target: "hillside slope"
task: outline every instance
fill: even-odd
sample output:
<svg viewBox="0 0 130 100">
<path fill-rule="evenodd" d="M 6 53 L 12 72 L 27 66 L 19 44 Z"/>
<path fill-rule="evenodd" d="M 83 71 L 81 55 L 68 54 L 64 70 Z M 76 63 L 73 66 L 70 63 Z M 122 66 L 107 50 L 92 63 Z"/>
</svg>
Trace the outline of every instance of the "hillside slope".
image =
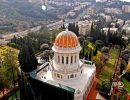
<svg viewBox="0 0 130 100">
<path fill-rule="evenodd" d="M 23 21 L 30 21 L 28 20 L 33 21 L 47 20 L 50 19 L 56 19 L 56 16 L 55 16 L 48 12 L 43 12 L 43 11 L 40 7 L 40 2 L 36 3 L 34 2 L 29 2 L 30 0 L 29 1 L 25 0 L 1 0 L 0 3 L 0 18 L 7 19 L 5 18 L 9 19 L 13 19 Z"/>
</svg>

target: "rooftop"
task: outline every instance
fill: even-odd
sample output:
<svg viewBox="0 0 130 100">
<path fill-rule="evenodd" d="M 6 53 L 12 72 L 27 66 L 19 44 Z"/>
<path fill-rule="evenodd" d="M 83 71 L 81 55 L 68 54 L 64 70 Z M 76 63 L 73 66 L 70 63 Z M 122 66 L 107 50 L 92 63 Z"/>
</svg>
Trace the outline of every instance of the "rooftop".
<svg viewBox="0 0 130 100">
<path fill-rule="evenodd" d="M 30 73 L 32 74 L 30 74 L 31 76 L 32 77 L 43 82 L 45 82 L 49 84 L 54 85 L 57 87 L 67 89 L 68 89 L 75 91 L 73 90 L 77 91 L 78 90 L 83 91 L 84 87 L 85 87 L 86 83 L 89 83 L 89 80 L 92 75 L 95 71 L 95 67 L 94 63 L 93 66 L 91 66 L 89 65 L 93 63 L 89 62 L 84 64 L 83 73 L 80 78 L 72 81 L 71 80 L 65 81 L 58 80 L 54 80 L 52 77 L 51 71 L 49 70 L 50 64 L 49 66 L 49 62 L 47 63 L 45 63 L 37 69 Z M 83 85 L 80 85 L 81 84 Z M 71 87 L 73 88 L 70 88 Z"/>
</svg>

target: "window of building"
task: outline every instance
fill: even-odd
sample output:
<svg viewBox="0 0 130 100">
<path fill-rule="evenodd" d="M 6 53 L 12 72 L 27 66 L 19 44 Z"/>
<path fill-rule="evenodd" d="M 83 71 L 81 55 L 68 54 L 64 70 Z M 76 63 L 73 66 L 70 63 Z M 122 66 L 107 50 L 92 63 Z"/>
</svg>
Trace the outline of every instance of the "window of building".
<svg viewBox="0 0 130 100">
<path fill-rule="evenodd" d="M 73 62 L 73 56 L 71 56 L 71 65 Z"/>
<path fill-rule="evenodd" d="M 56 73 L 54 73 L 55 78 L 56 77 Z"/>
<path fill-rule="evenodd" d="M 58 64 L 60 61 L 60 57 L 58 55 Z"/>
<path fill-rule="evenodd" d="M 62 79 L 62 74 L 61 77 Z"/>
<path fill-rule="evenodd" d="M 82 71 L 81 69 L 81 73 L 82 75 Z"/>
<path fill-rule="evenodd" d="M 64 57 L 62 55 L 62 64 L 64 64 Z"/>
<path fill-rule="evenodd" d="M 75 57 L 75 63 L 76 61 L 76 55 Z"/>
<path fill-rule="evenodd" d="M 68 64 L 68 57 L 66 57 L 66 64 Z"/>
<path fill-rule="evenodd" d="M 60 78 L 60 74 L 57 74 L 57 77 Z"/>
<path fill-rule="evenodd" d="M 72 74 L 71 73 L 70 78 L 74 78 L 74 74 Z"/>
<path fill-rule="evenodd" d="M 68 74 L 68 78 L 69 80 L 69 76 Z"/>
</svg>

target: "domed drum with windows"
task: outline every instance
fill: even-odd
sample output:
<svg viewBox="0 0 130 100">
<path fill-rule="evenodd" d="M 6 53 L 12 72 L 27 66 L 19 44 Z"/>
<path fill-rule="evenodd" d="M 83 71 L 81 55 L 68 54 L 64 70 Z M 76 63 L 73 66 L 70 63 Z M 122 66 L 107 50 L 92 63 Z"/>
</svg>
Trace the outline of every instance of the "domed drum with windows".
<svg viewBox="0 0 130 100">
<path fill-rule="evenodd" d="M 52 74 L 54 78 L 62 80 L 69 80 L 76 79 L 81 76 L 80 75 L 82 71 L 81 67 L 83 63 L 79 60 L 79 53 L 81 49 L 81 46 L 80 46 L 77 36 L 72 32 L 67 30 L 65 31 L 64 31 L 58 34 L 58 35 L 55 40 L 54 47 L 53 45 L 52 49 L 54 52 L 54 58 L 52 62 L 52 70 L 53 68 L 52 73 L 54 74 Z"/>
</svg>

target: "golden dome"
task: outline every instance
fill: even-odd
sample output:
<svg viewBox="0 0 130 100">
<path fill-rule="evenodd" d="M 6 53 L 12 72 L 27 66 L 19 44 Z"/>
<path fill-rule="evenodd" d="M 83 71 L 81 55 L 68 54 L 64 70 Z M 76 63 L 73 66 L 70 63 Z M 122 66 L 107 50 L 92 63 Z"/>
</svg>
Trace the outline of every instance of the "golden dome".
<svg viewBox="0 0 130 100">
<path fill-rule="evenodd" d="M 79 46 L 79 42 L 77 37 L 73 32 L 69 31 L 64 31 L 60 33 L 59 33 L 55 40 L 55 41 L 54 45 L 59 48 L 63 48 L 68 49 L 75 48 Z"/>
</svg>

